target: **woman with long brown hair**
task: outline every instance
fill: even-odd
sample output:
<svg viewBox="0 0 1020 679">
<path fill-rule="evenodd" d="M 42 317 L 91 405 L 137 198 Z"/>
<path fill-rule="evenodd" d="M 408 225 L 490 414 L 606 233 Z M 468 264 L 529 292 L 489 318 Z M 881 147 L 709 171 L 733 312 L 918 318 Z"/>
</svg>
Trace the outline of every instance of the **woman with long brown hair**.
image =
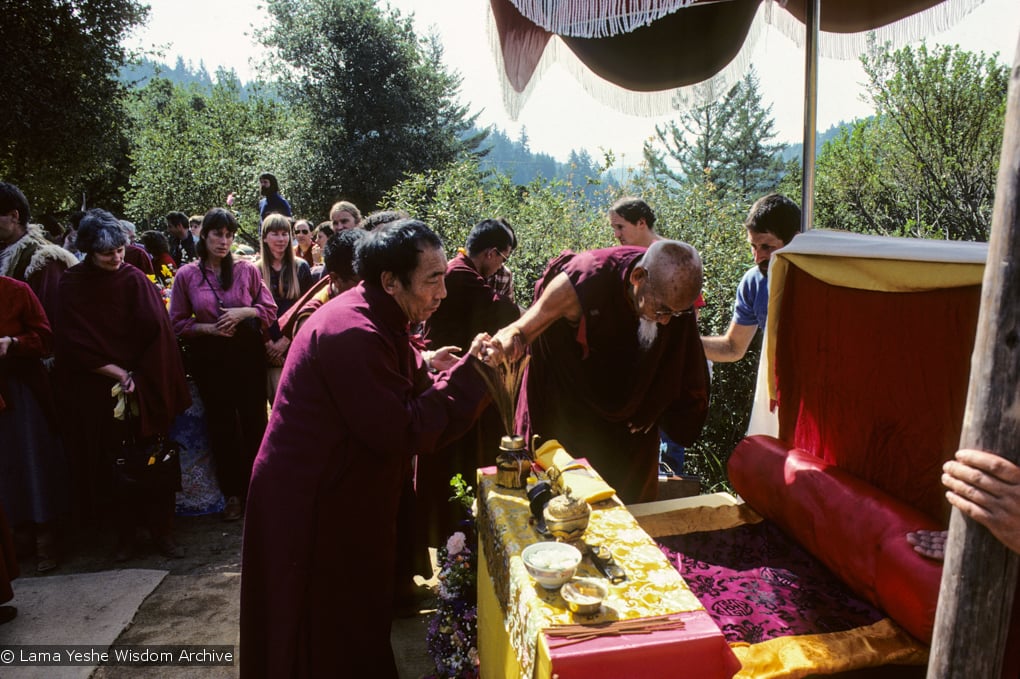
<svg viewBox="0 0 1020 679">
<path fill-rule="evenodd" d="M 227 500 L 223 518 L 231 521 L 241 518 L 252 465 L 267 423 L 263 332 L 276 320 L 276 305 L 257 268 L 247 261 L 232 258 L 231 249 L 238 224 L 232 213 L 222 208 L 212 208 L 204 217 L 196 252 L 198 259 L 182 267 L 176 276 L 170 304 L 170 315 L 174 330 L 185 342 L 191 371 L 205 407 L 210 446 L 221 491 Z"/>
<path fill-rule="evenodd" d="M 295 255 L 291 245 L 293 235 L 290 219 L 280 214 L 270 214 L 263 220 L 259 260 L 256 262 L 277 306 L 278 317 L 283 315 L 311 286 L 313 281 L 308 263 Z M 269 338 L 265 345 L 268 366 L 266 387 L 268 398 L 272 402 L 290 343 L 290 339 L 281 333 L 278 323 L 274 322 L 268 329 Z"/>
</svg>

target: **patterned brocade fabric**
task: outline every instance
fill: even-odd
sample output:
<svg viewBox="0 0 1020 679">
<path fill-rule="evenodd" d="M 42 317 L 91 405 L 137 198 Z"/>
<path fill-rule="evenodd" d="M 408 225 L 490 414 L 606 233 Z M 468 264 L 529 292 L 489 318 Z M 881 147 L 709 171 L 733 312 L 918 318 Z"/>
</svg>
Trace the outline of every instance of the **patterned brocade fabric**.
<svg viewBox="0 0 1020 679">
<path fill-rule="evenodd" d="M 527 545 L 544 540 L 530 523 L 531 514 L 525 491 L 497 487 L 494 476 L 480 476 L 478 493 L 478 533 L 497 598 L 504 612 L 510 640 L 524 676 L 532 676 L 537 654 L 537 643 L 541 630 L 555 624 L 571 624 L 575 621 L 557 592 L 542 589 L 526 571 L 519 554 Z M 589 525 L 582 539 L 587 543 L 607 546 L 628 577 L 625 582 L 609 586 L 609 594 L 599 615 L 587 620 L 595 622 L 637 618 L 703 610 L 702 605 L 657 545 L 639 525 L 626 508 L 616 498 L 593 505 Z M 578 569 L 577 576 L 602 577 L 586 557 Z"/>
<path fill-rule="evenodd" d="M 657 538 L 663 552 L 683 575 L 731 644 L 742 642 L 753 644 L 780 637 L 840 632 L 878 623 L 885 615 L 852 592 L 815 558 L 788 537 L 775 524 L 767 521 L 723 530 Z"/>
</svg>

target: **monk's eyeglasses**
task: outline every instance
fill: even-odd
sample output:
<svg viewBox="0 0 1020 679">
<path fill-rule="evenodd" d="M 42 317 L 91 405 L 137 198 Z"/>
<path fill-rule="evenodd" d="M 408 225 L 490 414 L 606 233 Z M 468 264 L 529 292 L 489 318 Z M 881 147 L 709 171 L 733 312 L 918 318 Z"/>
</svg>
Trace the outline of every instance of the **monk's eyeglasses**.
<svg viewBox="0 0 1020 679">
<path fill-rule="evenodd" d="M 654 312 L 655 319 L 657 320 L 661 318 L 675 318 L 684 316 L 694 314 L 695 310 L 693 305 L 690 307 L 680 311 L 674 311 L 667 309 L 661 309 Z"/>
</svg>

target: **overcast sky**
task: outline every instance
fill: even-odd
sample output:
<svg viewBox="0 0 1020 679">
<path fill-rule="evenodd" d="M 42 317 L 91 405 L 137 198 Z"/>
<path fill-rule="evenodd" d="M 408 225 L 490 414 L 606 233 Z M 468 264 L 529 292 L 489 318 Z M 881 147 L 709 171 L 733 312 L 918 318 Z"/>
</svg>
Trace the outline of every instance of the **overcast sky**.
<svg viewBox="0 0 1020 679">
<path fill-rule="evenodd" d="M 555 67 L 544 75 L 516 121 L 511 121 L 503 107 L 496 62 L 488 39 L 488 0 L 392 0 L 391 4 L 405 14 L 413 12 L 422 31 L 434 28 L 443 42 L 448 65 L 463 76 L 461 97 L 474 113 L 480 111 L 479 124 L 495 124 L 515 139 L 525 126 L 532 150 L 548 153 L 564 161 L 571 150 L 584 148 L 598 158 L 600 149 L 613 149 L 620 165 L 638 164 L 642 143 L 665 118 L 645 118 L 621 114 L 593 100 L 564 69 Z M 211 73 L 218 65 L 235 69 L 243 81 L 253 78 L 252 59 L 260 50 L 252 35 L 252 28 L 266 23 L 266 10 L 257 0 L 147 0 L 151 8 L 149 24 L 134 35 L 130 44 L 165 47 L 163 59 L 172 65 L 179 55 L 196 66 L 201 60 Z M 772 105 L 781 142 L 802 140 L 804 51 L 772 28 L 763 37 L 754 56 L 758 71 L 765 105 Z M 928 38 L 928 43 L 957 43 L 966 49 L 999 53 L 1003 61 L 1011 64 L 1020 34 L 1020 0 L 987 0 L 950 31 Z M 868 115 L 871 108 L 861 99 L 863 71 L 857 61 L 820 60 L 818 126 L 821 131 L 840 121 Z"/>
</svg>

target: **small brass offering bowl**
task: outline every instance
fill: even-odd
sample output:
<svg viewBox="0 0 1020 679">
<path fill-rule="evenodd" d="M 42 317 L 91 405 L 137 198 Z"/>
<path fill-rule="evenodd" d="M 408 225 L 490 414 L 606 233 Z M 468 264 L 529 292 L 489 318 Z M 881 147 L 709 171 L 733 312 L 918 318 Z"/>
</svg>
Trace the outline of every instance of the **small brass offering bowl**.
<svg viewBox="0 0 1020 679">
<path fill-rule="evenodd" d="M 580 615 L 593 615 L 599 612 L 603 602 L 608 597 L 608 588 L 602 581 L 592 578 L 574 578 L 561 586 L 560 592 L 561 596 L 567 604 L 568 608 L 574 613 Z"/>
<path fill-rule="evenodd" d="M 547 503 L 543 511 L 546 527 L 549 533 L 559 540 L 570 542 L 580 539 L 588 525 L 591 511 L 589 505 L 583 500 L 574 498 L 569 494 L 554 497 Z"/>
</svg>

